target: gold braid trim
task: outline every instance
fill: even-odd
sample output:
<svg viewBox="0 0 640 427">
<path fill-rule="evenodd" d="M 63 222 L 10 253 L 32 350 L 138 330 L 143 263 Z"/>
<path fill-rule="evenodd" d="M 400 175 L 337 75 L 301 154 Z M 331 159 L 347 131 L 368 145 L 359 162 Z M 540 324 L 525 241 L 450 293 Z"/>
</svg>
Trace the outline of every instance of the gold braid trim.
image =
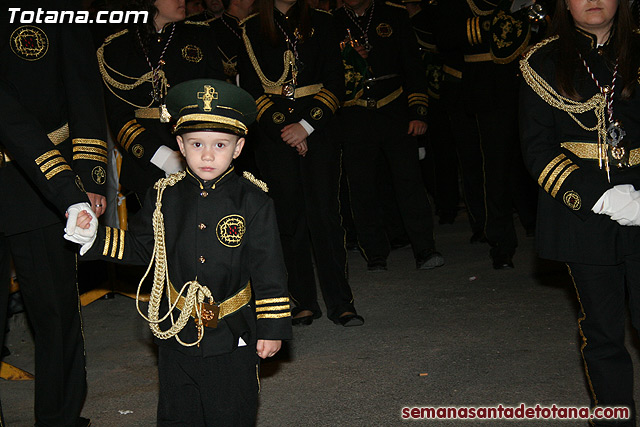
<svg viewBox="0 0 640 427">
<path fill-rule="evenodd" d="M 246 31 L 246 26 L 242 26 L 242 36 L 245 47 L 250 60 L 264 88 L 265 87 L 274 87 L 283 85 L 289 73 L 289 70 L 292 69 L 295 59 L 293 52 L 289 49 L 285 51 L 283 56 L 284 68 L 283 73 L 277 81 L 272 81 L 267 78 L 262 71 L 254 52 L 249 38 Z"/>
<path fill-rule="evenodd" d="M 198 328 L 198 339 L 191 343 L 185 343 L 179 338 L 178 334 L 187 324 L 193 308 L 196 313 L 198 324 L 202 324 L 201 304 L 205 303 L 205 297 L 212 305 L 214 301 L 210 290 L 205 286 L 200 285 L 196 280 L 185 283 L 178 293 L 178 297 L 172 305 L 170 301 L 168 311 L 163 317 L 159 319 L 159 309 L 162 297 L 165 290 L 165 285 L 170 286 L 166 252 L 164 218 L 161 210 L 163 193 L 166 188 L 174 185 L 186 176 L 187 172 L 183 171 L 157 181 L 154 186 L 157 191 L 156 206 L 153 213 L 154 247 L 149 265 L 139 284 L 136 295 L 136 306 L 139 313 L 149 324 L 151 331 L 157 338 L 165 340 L 174 337 L 183 346 L 190 347 L 199 344 L 204 335 L 204 328 Z M 149 302 L 148 317 L 141 312 L 139 305 L 139 297 L 142 284 L 155 263 L 152 291 Z M 178 301 L 186 289 L 186 294 L 184 307 L 177 320 L 174 320 L 173 313 Z M 172 325 L 168 330 L 162 331 L 158 325 L 170 316 Z"/>
<path fill-rule="evenodd" d="M 536 45 L 526 53 L 524 57 L 520 62 L 520 69 L 525 80 L 538 96 L 551 106 L 565 112 L 583 129 L 590 132 L 595 131 L 598 133 L 598 157 L 600 169 L 605 166 L 609 177 L 609 165 L 606 144 L 606 102 L 604 96 L 599 92 L 591 98 L 584 102 L 575 101 L 558 94 L 551 85 L 535 72 L 529 63 L 529 60 L 533 53 L 542 47 L 556 40 L 559 36 L 554 36 L 544 40 Z M 578 120 L 575 115 L 591 111 L 596 115 L 597 123 L 595 127 L 588 127 Z"/>
<path fill-rule="evenodd" d="M 267 192 L 269 191 L 267 184 L 265 182 L 258 179 L 251 173 L 247 171 L 243 171 L 243 177 L 248 180 L 262 190 L 262 191 Z"/>
<path fill-rule="evenodd" d="M 113 88 L 125 91 L 131 90 L 145 83 L 153 83 L 153 70 L 148 72 L 139 77 L 131 77 L 119 72 L 107 64 L 104 58 L 104 48 L 116 37 L 128 31 L 124 30 L 123 32 L 115 34 L 107 38 L 103 44 L 97 49 L 96 54 L 100 73 L 107 89 L 115 96 L 128 104 L 137 108 L 149 108 L 153 103 L 153 98 L 148 105 L 137 105 L 125 99 L 114 92 Z M 161 85 L 161 90 L 163 95 L 167 95 L 168 85 L 168 81 L 163 70 L 159 70 L 158 75 Z M 117 80 L 109 74 L 109 71 L 116 75 L 132 82 L 133 83 L 124 83 Z"/>
<path fill-rule="evenodd" d="M 470 8 L 475 15 L 481 16 L 485 16 L 489 15 L 493 13 L 493 10 L 485 11 L 484 11 L 477 7 L 473 0 L 467 0 L 467 3 Z M 492 5 L 495 6 L 497 5 Z"/>
</svg>

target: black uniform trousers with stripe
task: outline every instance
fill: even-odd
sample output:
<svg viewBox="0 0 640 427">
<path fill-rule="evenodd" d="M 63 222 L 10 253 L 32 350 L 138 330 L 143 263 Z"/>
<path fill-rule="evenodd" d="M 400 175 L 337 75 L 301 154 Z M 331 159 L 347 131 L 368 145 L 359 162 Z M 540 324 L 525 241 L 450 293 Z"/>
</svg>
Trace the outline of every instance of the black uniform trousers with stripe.
<svg viewBox="0 0 640 427">
<path fill-rule="evenodd" d="M 256 150 L 256 161 L 262 177 L 269 187 L 269 193 L 274 202 L 285 262 L 287 268 L 289 293 L 296 305 L 296 310 L 311 310 L 318 316 L 321 312 L 318 303 L 312 257 L 312 248 L 320 287 L 329 319 L 335 320 L 344 312 L 355 312 L 352 293 L 347 278 L 347 265 L 345 243 L 345 232 L 342 226 L 339 210 L 340 148 L 335 138 L 330 137 L 328 129 L 314 131 L 307 139 L 308 153 L 303 157 L 281 140 L 275 142 L 262 132 Z"/>
<path fill-rule="evenodd" d="M 632 409 L 632 419 L 617 422 L 607 421 L 598 421 L 593 424 L 597 426 L 635 426 L 635 406 L 633 396 L 633 369 L 631 357 L 625 346 L 626 308 L 626 300 L 628 296 L 628 304 L 632 323 L 636 331 L 640 330 L 640 252 L 625 257 L 622 263 L 615 265 L 594 265 L 574 263 L 568 263 L 570 273 L 574 282 L 581 310 L 578 321 L 582 342 L 582 352 L 592 404 L 599 406 L 626 406 Z"/>
<path fill-rule="evenodd" d="M 76 246 L 63 239 L 63 225 L 58 223 L 38 229 L 8 236 L 0 235 L 0 254 L 4 261 L 9 254 L 13 260 L 20 289 L 35 338 L 35 408 L 36 426 L 74 426 L 80 414 L 86 393 L 85 353 L 76 276 L 76 256 L 74 250 Z M 8 262 L 3 261 L 0 284 L 10 282 Z M 7 302 L 6 293 L 3 293 L 0 308 L 0 319 L 6 319 Z"/>
<path fill-rule="evenodd" d="M 344 160 L 349 184 L 352 210 L 359 243 L 368 261 L 379 259 L 386 259 L 390 251 L 390 246 L 385 231 L 385 225 L 380 214 L 380 199 L 376 182 L 378 158 L 382 155 L 388 165 L 395 195 L 402 219 L 416 257 L 435 247 L 433 232 L 433 214 L 422 179 L 418 158 L 418 147 L 416 138 L 407 134 L 409 120 L 399 115 L 393 115 L 386 111 L 375 110 L 357 106 L 343 108 L 340 112 L 340 137 L 343 142 Z"/>
</svg>

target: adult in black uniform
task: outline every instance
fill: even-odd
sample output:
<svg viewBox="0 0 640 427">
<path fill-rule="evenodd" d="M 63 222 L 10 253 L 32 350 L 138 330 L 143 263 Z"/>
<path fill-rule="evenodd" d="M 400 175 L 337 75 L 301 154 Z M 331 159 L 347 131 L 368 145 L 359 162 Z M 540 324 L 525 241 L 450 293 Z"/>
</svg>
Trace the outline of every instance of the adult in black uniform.
<svg viewBox="0 0 640 427">
<path fill-rule="evenodd" d="M 461 175 L 463 196 L 472 233 L 469 243 L 476 244 L 486 242 L 485 231 L 486 219 L 485 190 L 482 151 L 476 123 L 470 115 L 465 112 L 465 99 L 462 87 L 462 81 L 464 65 L 464 46 L 452 46 L 447 43 L 450 28 L 446 24 L 451 19 L 449 6 L 448 2 L 439 1 L 436 7 L 437 14 L 436 43 L 442 61 L 441 102 L 446 111 L 451 130 L 450 139 L 455 144 L 459 165 L 459 171 Z"/>
<path fill-rule="evenodd" d="M 453 0 L 440 4 L 441 22 L 439 45 L 445 51 L 462 51 L 464 55 L 464 66 L 462 72 L 462 89 L 466 117 L 463 125 L 475 124 L 482 155 L 486 201 L 486 217 L 485 234 L 492 247 L 490 253 L 495 270 L 513 268 L 512 258 L 518 245 L 513 220 L 512 181 L 519 177 L 515 169 L 518 152 L 517 105 L 518 86 L 516 57 L 526 48 L 530 35 L 529 22 L 514 18 L 508 11 L 509 0 L 501 2 L 499 6 L 487 0 Z M 492 47 L 494 36 L 500 40 L 502 46 L 507 46 L 508 53 L 495 51 Z M 495 32 L 497 27 L 513 29 Z"/>
<path fill-rule="evenodd" d="M 354 220 L 359 243 L 366 257 L 369 271 L 386 270 L 386 261 L 390 248 L 381 218 L 378 214 L 379 204 L 376 187 L 376 161 L 381 155 L 387 161 L 403 222 L 412 246 L 417 268 L 428 269 L 444 265 L 444 258 L 435 249 L 432 212 L 422 180 L 418 162 L 418 147 L 415 137 L 426 132 L 426 124 L 428 100 L 424 69 L 421 63 L 415 35 L 411 28 L 408 14 L 403 7 L 370 0 L 347 0 L 344 7 L 335 10 L 339 40 L 353 40 L 356 52 L 366 61 L 365 70 L 349 63 L 345 80 L 352 89 L 340 112 L 339 132 L 343 144 L 345 167 L 348 176 Z"/>
<path fill-rule="evenodd" d="M 107 149 L 101 87 L 89 31 L 82 25 L 45 24 L 21 25 L 17 19 L 9 24 L 6 16 L 2 16 L 0 56 L 1 106 L 3 121 L 0 132 L 0 144 L 3 150 L 0 171 L 0 248 L 3 260 L 0 283 L 9 284 L 8 255 L 12 257 L 29 318 L 34 329 L 36 351 L 35 417 L 37 426 L 66 426 L 87 425 L 89 421 L 80 417 L 86 391 L 85 358 L 76 277 L 76 258 L 72 248 L 62 239 L 64 212 L 72 205 L 83 203 L 91 211 L 88 201 L 99 216 L 105 210 L 104 185 L 106 178 Z M 74 10 L 73 2 L 58 1 L 50 4 L 51 9 Z M 42 3 L 22 1 L 12 5 L 27 10 L 36 10 Z M 6 294 L 0 301 L 0 318 L 6 318 Z"/>
<path fill-rule="evenodd" d="M 340 153 L 337 141 L 327 133 L 327 125 L 334 116 L 344 92 L 344 78 L 337 37 L 333 31 L 333 19 L 329 13 L 310 9 L 304 1 L 264 0 L 258 4 L 259 13 L 244 20 L 243 35 L 247 54 L 240 59 L 240 82 L 256 99 L 258 111 L 259 139 L 256 151 L 257 164 L 274 200 L 288 274 L 289 291 L 296 305 L 292 313 L 294 324 L 309 324 L 321 315 L 317 299 L 311 250 L 313 246 L 319 280 L 329 319 L 345 326 L 361 325 L 364 319 L 355 312 L 351 290 L 348 283 L 344 231 L 341 227 L 338 204 Z"/>
<path fill-rule="evenodd" d="M 438 0 L 432 0 L 422 1 L 418 0 L 404 0 L 403 2 L 409 13 L 410 19 L 418 40 L 422 61 L 426 70 L 426 77 L 428 86 L 427 91 L 429 98 L 429 112 L 427 120 L 428 126 L 425 136 L 426 144 L 424 157 L 421 162 L 423 177 L 428 190 L 433 194 L 436 213 L 439 217 L 439 224 L 448 224 L 453 223 L 457 215 L 458 205 L 460 197 L 458 181 L 458 162 L 455 143 L 451 138 L 452 131 L 446 111 L 441 100 L 441 85 L 443 77 L 443 62 L 437 47 L 436 33 L 438 29 L 437 14 Z"/>
<path fill-rule="evenodd" d="M 632 324 L 637 331 L 640 327 L 640 228 L 639 205 L 640 171 L 640 86 L 637 79 L 640 68 L 640 34 L 634 33 L 627 1 L 607 0 L 596 2 L 584 0 L 559 0 L 554 17 L 554 36 L 541 42 L 520 63 L 526 83 L 522 85 L 520 122 L 524 157 L 527 167 L 540 186 L 536 243 L 540 257 L 567 262 L 582 310 L 578 323 L 583 342 L 581 348 L 593 406 L 626 406 L 632 409 L 631 419 L 612 423 L 595 420 L 593 425 L 635 426 L 635 414 L 632 361 L 625 347 L 626 306 L 624 293 L 628 293 Z"/>
<path fill-rule="evenodd" d="M 184 169 L 183 161 L 174 138 L 171 134 L 164 99 L 169 86 L 195 78 L 220 78 L 224 76 L 213 33 L 206 22 L 179 22 L 185 18 L 184 4 L 177 0 L 136 0 L 129 5 L 132 9 L 149 11 L 150 21 L 146 24 L 132 24 L 129 28 L 108 37 L 97 53 L 99 65 L 104 83 L 109 126 L 122 151 L 123 159 L 119 181 L 126 189 L 135 193 L 140 202 L 148 189 L 159 177 Z"/>
</svg>

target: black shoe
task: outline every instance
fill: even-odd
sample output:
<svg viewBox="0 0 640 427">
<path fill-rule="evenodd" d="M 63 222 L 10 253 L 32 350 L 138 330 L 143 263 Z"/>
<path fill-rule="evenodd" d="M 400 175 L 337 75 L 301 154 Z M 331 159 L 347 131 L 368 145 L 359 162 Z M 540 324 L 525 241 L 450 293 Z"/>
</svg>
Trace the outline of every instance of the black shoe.
<svg viewBox="0 0 640 427">
<path fill-rule="evenodd" d="M 477 244 L 484 243 L 488 242 L 488 241 L 483 231 L 478 231 L 473 233 L 470 239 L 470 243 L 473 244 Z"/>
<path fill-rule="evenodd" d="M 387 263 L 385 259 L 379 258 L 374 258 L 367 262 L 367 270 L 370 272 L 375 272 L 386 271 L 387 269 Z"/>
<path fill-rule="evenodd" d="M 435 268 L 444 265 L 445 261 L 443 255 L 433 249 L 431 249 L 422 253 L 416 260 L 416 268 L 422 270 L 426 270 Z"/>
<path fill-rule="evenodd" d="M 362 316 L 355 314 L 350 314 L 342 316 L 335 320 L 334 319 L 334 323 L 347 327 L 360 326 L 364 324 L 364 319 Z"/>
<path fill-rule="evenodd" d="M 390 246 L 392 250 L 398 249 L 406 246 L 410 244 L 410 241 L 406 238 L 395 238 L 390 241 Z"/>
<path fill-rule="evenodd" d="M 357 241 L 347 241 L 345 246 L 347 251 L 352 252 L 358 252 L 359 250 L 359 246 Z"/>
<path fill-rule="evenodd" d="M 492 259 L 493 268 L 497 270 L 504 270 L 513 269 L 514 265 L 511 257 L 509 256 L 497 256 Z"/>
<path fill-rule="evenodd" d="M 449 213 L 442 213 L 439 215 L 439 219 L 438 223 L 441 225 L 449 224 L 453 224 L 455 221 L 456 215 L 457 217 L 456 213 L 452 213 L 448 212 Z"/>
<path fill-rule="evenodd" d="M 311 310 L 307 311 L 312 311 L 313 314 L 307 316 L 297 317 L 292 317 L 292 326 L 308 326 L 312 324 L 314 319 L 317 319 L 321 317 L 321 313 L 316 313 Z M 308 309 L 300 309 L 296 307 L 292 312 L 292 316 L 296 316 L 296 315 L 301 312 Z"/>
<path fill-rule="evenodd" d="M 76 427 L 87 427 L 91 426 L 91 420 L 87 418 L 81 417 L 79 417 L 77 423 L 76 422 Z"/>
</svg>

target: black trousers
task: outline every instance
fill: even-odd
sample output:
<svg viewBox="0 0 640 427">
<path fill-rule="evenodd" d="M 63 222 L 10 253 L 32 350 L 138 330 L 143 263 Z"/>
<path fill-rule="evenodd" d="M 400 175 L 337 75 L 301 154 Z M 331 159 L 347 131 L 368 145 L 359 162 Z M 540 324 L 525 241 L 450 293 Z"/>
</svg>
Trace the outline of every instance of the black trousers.
<svg viewBox="0 0 640 427">
<path fill-rule="evenodd" d="M 497 109 L 482 112 L 478 112 L 473 115 L 475 120 L 483 154 L 483 158 L 486 204 L 486 216 L 485 235 L 492 246 L 491 253 L 492 257 L 512 257 L 518 244 L 513 221 L 513 200 L 511 192 L 511 183 L 513 178 L 512 167 L 514 152 L 519 149 L 518 128 L 518 121 L 514 111 Z"/>
<path fill-rule="evenodd" d="M 312 259 L 312 247 L 320 287 L 329 319 L 336 320 L 342 313 L 355 311 L 352 294 L 347 277 L 347 262 L 345 244 L 345 233 L 342 227 L 339 206 L 340 159 L 341 155 L 338 143 L 324 131 L 315 131 L 307 138 L 308 151 L 305 157 L 298 155 L 296 150 L 280 140 L 275 142 L 262 133 L 256 152 L 256 160 L 262 176 L 269 188 L 269 194 L 273 198 L 288 276 L 289 292 L 299 310 L 310 310 L 319 315 L 321 311 L 317 301 L 316 285 Z"/>
<path fill-rule="evenodd" d="M 76 245 L 63 240 L 63 224 L 55 224 L 41 229 L 9 236 L 0 235 L 0 255 L 4 261 L 9 253 L 13 259 L 21 292 L 29 319 L 34 330 L 35 340 L 35 408 L 36 426 L 75 426 L 81 411 L 86 393 L 85 353 L 76 276 Z M 3 324 L 7 314 L 7 293 L 3 291 L 0 307 L 0 316 Z M 3 261 L 1 282 L 7 286 L 10 280 L 8 264 Z"/>
<path fill-rule="evenodd" d="M 352 210 L 359 243 L 368 261 L 377 258 L 386 259 L 390 251 L 390 247 L 385 231 L 385 225 L 379 213 L 380 207 L 378 188 L 376 184 L 377 162 L 379 156 L 384 156 L 389 167 L 390 175 L 401 216 L 415 256 L 419 256 L 424 251 L 435 248 L 432 211 L 422 179 L 418 158 L 418 150 L 416 138 L 407 135 L 408 123 L 407 118 L 361 107 L 342 108 L 339 125 L 340 137 L 343 142 L 344 163 L 349 183 Z"/>
<path fill-rule="evenodd" d="M 422 168 L 425 185 L 434 198 L 436 214 L 440 216 L 447 215 L 456 216 L 460 198 L 458 182 L 458 161 L 455 142 L 452 137 L 452 132 L 448 116 L 443 104 L 438 100 L 430 100 L 429 110 L 428 127 L 426 135 L 426 157 L 420 162 Z"/>
<path fill-rule="evenodd" d="M 474 118 L 464 112 L 464 101 L 461 90 L 461 82 L 448 81 L 446 77 L 442 84 L 441 102 L 445 107 L 450 124 L 451 138 L 455 146 L 462 176 L 463 195 L 468 214 L 472 232 L 484 232 L 486 223 L 485 182 L 483 154 L 477 127 Z"/>
<path fill-rule="evenodd" d="M 216 426 L 242 427 L 255 425 L 257 413 L 259 385 L 258 372 L 258 359 L 255 346 L 239 347 L 231 353 L 206 358 L 190 356 L 166 346 L 159 346 L 158 361 L 159 383 L 159 396 L 157 425 L 161 427 L 172 426 L 193 427 Z"/>
<path fill-rule="evenodd" d="M 569 271 L 573 279 L 582 313 L 578 320 L 582 343 L 581 349 L 593 406 L 626 406 L 632 409 L 632 419 L 619 423 L 595 422 L 599 426 L 635 426 L 635 405 L 633 397 L 633 370 L 631 357 L 625 347 L 626 305 L 626 293 L 628 298 L 632 323 L 636 331 L 640 330 L 640 252 L 626 257 L 623 263 L 611 266 L 604 266 L 569 263 Z"/>
</svg>

